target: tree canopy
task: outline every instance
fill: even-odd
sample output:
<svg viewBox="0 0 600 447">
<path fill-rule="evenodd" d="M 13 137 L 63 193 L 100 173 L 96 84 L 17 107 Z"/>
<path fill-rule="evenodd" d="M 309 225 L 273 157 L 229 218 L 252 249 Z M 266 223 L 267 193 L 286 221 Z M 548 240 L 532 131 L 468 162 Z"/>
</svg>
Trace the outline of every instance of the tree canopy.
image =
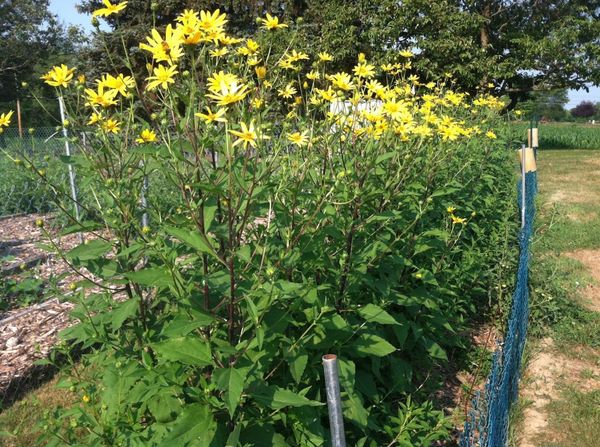
<svg viewBox="0 0 600 447">
<path fill-rule="evenodd" d="M 39 78 L 47 69 L 49 65 L 70 61 L 75 53 L 78 45 L 83 41 L 80 30 L 74 28 L 66 29 L 48 9 L 48 0 L 4 0 L 0 4 L 0 112 L 6 109 L 14 109 L 16 100 L 21 99 L 23 120 L 26 126 L 36 126 L 53 123 L 51 119 L 42 109 L 46 106 L 52 113 L 55 108 L 52 89 L 44 85 Z M 42 101 L 43 107 L 34 99 L 33 94 Z M 22 85 L 29 85 L 25 89 Z"/>
</svg>

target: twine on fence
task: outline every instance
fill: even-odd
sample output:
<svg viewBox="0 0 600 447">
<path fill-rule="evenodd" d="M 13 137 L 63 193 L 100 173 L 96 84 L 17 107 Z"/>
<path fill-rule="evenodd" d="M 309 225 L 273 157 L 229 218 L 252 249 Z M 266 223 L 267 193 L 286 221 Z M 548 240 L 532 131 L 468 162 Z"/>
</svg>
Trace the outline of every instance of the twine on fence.
<svg viewBox="0 0 600 447">
<path fill-rule="evenodd" d="M 530 244 L 535 213 L 534 203 L 537 190 L 537 171 L 524 168 L 525 182 L 519 182 L 518 191 L 518 202 L 521 210 L 525 210 L 523 226 L 519 235 L 519 243 L 520 251 L 516 285 L 513 295 L 512 305 L 505 337 L 493 354 L 491 371 L 484 390 L 476 395 L 472 403 L 472 408 L 467 417 L 460 443 L 460 447 L 503 447 L 507 443 L 509 415 L 511 404 L 517 399 L 522 357 L 528 327 L 529 305 L 528 275 Z"/>
</svg>

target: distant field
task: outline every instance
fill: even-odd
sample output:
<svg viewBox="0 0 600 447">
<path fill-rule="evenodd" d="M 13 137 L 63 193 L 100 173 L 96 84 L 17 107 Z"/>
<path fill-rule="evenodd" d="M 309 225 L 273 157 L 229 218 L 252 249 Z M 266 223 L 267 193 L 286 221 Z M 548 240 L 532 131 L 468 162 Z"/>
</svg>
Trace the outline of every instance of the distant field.
<svg viewBox="0 0 600 447">
<path fill-rule="evenodd" d="M 578 123 L 540 123 L 539 128 L 539 145 L 542 150 L 547 149 L 600 149 L 600 124 L 595 125 Z M 525 135 L 525 129 L 529 127 L 528 123 L 516 123 L 518 129 L 523 128 L 519 132 Z"/>
</svg>

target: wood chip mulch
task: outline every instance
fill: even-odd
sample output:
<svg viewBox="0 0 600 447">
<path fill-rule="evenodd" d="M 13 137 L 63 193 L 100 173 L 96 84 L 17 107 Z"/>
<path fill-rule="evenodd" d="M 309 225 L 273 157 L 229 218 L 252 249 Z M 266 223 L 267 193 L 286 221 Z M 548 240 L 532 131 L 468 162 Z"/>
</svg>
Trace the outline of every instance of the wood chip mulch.
<svg viewBox="0 0 600 447">
<path fill-rule="evenodd" d="M 10 310 L 0 314 L 0 402 L 11 399 L 9 395 L 13 395 L 26 382 L 41 370 L 34 364 L 37 359 L 45 358 L 58 341 L 57 334 L 72 323 L 69 318 L 69 312 L 74 304 L 54 298 L 47 301 L 24 308 Z M 0 280 L 13 279 L 19 280 L 20 276 L 28 269 L 33 269 L 27 272 L 31 277 L 41 279 L 47 282 L 53 277 L 61 276 L 57 281 L 57 288 L 67 294 L 68 285 L 78 277 L 60 257 L 50 255 L 36 245 L 40 242 L 46 243 L 42 231 L 35 226 L 35 220 L 41 218 L 51 222 L 51 217 L 34 214 L 0 218 L 0 256 L 8 260 L 1 265 Z M 58 245 L 67 250 L 79 245 L 78 235 L 69 235 L 57 239 Z"/>
</svg>

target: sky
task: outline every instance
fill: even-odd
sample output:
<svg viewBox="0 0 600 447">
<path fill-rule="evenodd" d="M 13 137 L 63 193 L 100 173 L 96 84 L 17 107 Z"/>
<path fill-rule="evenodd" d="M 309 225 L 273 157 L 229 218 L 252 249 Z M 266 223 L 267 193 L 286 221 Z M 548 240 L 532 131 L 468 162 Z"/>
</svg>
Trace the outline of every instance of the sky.
<svg viewBox="0 0 600 447">
<path fill-rule="evenodd" d="M 92 30 L 91 21 L 91 16 L 78 13 L 74 5 L 80 0 L 50 0 L 50 10 L 56 14 L 64 23 L 82 26 L 88 32 Z M 574 107 L 582 101 L 600 102 L 600 87 L 590 87 L 589 93 L 584 90 L 568 90 L 569 100 L 566 106 L 567 110 Z"/>
</svg>

